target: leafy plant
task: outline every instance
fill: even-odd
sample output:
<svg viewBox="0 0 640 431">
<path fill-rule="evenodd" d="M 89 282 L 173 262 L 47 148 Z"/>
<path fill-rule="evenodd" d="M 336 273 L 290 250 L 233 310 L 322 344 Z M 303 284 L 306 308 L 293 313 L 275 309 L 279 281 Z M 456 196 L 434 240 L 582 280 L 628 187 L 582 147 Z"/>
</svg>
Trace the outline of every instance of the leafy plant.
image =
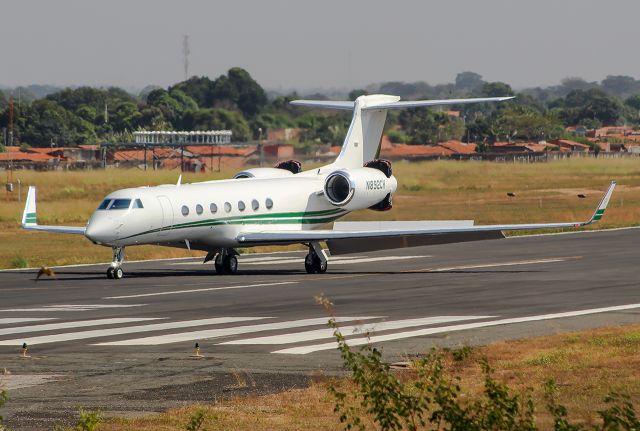
<svg viewBox="0 0 640 431">
<path fill-rule="evenodd" d="M 16 256 L 11 262 L 11 267 L 14 268 L 27 268 L 28 266 L 28 262 L 24 257 L 20 256 Z"/>
<path fill-rule="evenodd" d="M 74 429 L 77 431 L 95 431 L 103 419 L 100 410 L 92 411 L 87 411 L 80 407 L 79 412 L 79 418 L 76 424 Z"/>
<path fill-rule="evenodd" d="M 207 431 L 207 428 L 202 428 L 205 418 L 205 412 L 201 409 L 198 410 L 191 416 L 190 421 L 185 427 L 187 431 Z"/>
<path fill-rule="evenodd" d="M 534 431 L 538 429 L 535 419 L 536 408 L 531 388 L 518 392 L 493 377 L 494 372 L 486 358 L 478 361 L 484 375 L 483 393 L 470 400 L 460 386 L 461 378 L 447 369 L 444 352 L 434 348 L 428 355 L 414 363 L 415 378 L 401 380 L 382 359 L 381 351 L 368 344 L 356 350 L 352 349 L 341 333 L 333 314 L 333 304 L 323 296 L 315 299 L 330 313 L 329 326 L 333 328 L 344 365 L 351 372 L 350 382 L 353 386 L 333 381 L 327 389 L 334 400 L 334 410 L 346 430 L 366 430 L 370 423 L 374 429 L 386 431 L 405 430 L 413 431 L 422 430 L 480 431 L 493 430 Z M 570 423 L 567 408 L 557 402 L 557 389 L 554 382 L 550 380 L 543 385 L 547 412 L 552 416 L 555 431 L 577 431 L 598 430 L 603 431 L 640 430 L 640 424 L 630 397 L 612 392 L 605 399 L 608 408 L 597 412 L 602 422 L 598 427 Z M 464 360 L 470 356 L 471 348 L 462 348 L 450 353 L 454 361 Z"/>
<path fill-rule="evenodd" d="M 0 408 L 3 407 L 10 398 L 8 393 L 6 390 L 2 390 L 1 392 L 0 390 Z M 3 425 L 2 425 L 4 421 L 4 417 L 0 414 L 0 430 L 4 429 Z"/>
</svg>

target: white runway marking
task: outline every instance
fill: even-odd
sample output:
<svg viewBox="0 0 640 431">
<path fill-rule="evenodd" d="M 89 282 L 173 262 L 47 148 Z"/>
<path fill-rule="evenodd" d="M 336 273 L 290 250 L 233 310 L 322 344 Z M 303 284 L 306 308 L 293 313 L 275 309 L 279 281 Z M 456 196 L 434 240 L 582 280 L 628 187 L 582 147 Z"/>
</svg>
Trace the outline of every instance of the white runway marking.
<svg viewBox="0 0 640 431">
<path fill-rule="evenodd" d="M 593 314 L 628 310 L 640 308 L 640 304 L 630 304 L 627 305 L 608 307 L 550 314 L 514 318 L 510 318 L 484 322 L 480 322 L 432 328 L 428 328 L 398 333 L 374 336 L 369 339 L 365 337 L 356 338 L 348 340 L 349 346 L 355 346 L 367 344 L 368 342 L 375 343 L 416 337 L 434 334 L 467 330 L 488 327 L 553 319 L 559 318 L 572 317 Z M 306 354 L 319 351 L 335 349 L 337 346 L 336 342 L 331 342 L 320 344 L 283 349 L 271 353 L 290 354 Z"/>
<path fill-rule="evenodd" d="M 344 265 L 351 264 L 370 263 L 382 261 L 392 261 L 414 259 L 432 257 L 428 255 L 422 255 L 420 256 L 395 256 L 373 257 L 339 257 L 329 258 L 329 265 Z M 304 257 L 299 257 L 301 258 L 276 260 L 265 262 L 252 262 L 246 263 L 240 260 L 239 265 L 263 265 L 267 264 L 274 265 L 278 265 L 298 263 L 304 263 Z"/>
<path fill-rule="evenodd" d="M 202 340 L 227 336 L 264 331 L 286 329 L 309 326 L 326 324 L 328 319 L 325 317 L 291 321 L 277 322 L 265 324 L 252 325 L 195 331 L 183 333 L 170 334 L 119 341 L 100 343 L 96 345 L 124 346 L 157 345 L 196 340 Z M 337 321 L 350 321 L 369 320 L 381 317 L 367 316 L 360 317 L 347 317 L 337 318 Z"/>
<path fill-rule="evenodd" d="M 478 269 L 498 267 L 508 266 L 529 265 L 534 264 L 563 262 L 567 260 L 580 258 L 578 257 L 563 257 L 561 258 L 554 258 L 531 260 L 516 261 L 510 262 L 497 263 L 483 264 L 467 265 L 448 267 L 434 268 L 422 270 L 420 271 L 429 272 L 443 272 L 459 270 L 472 269 Z"/>
<path fill-rule="evenodd" d="M 10 324 L 17 323 L 33 322 L 38 321 L 54 320 L 54 318 L 0 318 L 0 325 Z"/>
<path fill-rule="evenodd" d="M 340 328 L 343 335 L 348 336 L 356 333 L 361 334 L 429 325 L 459 321 L 493 318 L 497 316 L 438 316 L 436 317 L 420 318 L 381 322 L 373 322 L 360 325 L 345 326 Z M 332 338 L 334 335 L 334 330 L 330 328 L 323 329 L 294 333 L 237 340 L 219 343 L 223 345 L 264 345 L 287 344 L 309 341 L 326 338 Z"/>
<path fill-rule="evenodd" d="M 126 295 L 106 297 L 102 299 L 123 299 L 145 297 L 192 293 L 198 293 L 210 291 L 224 290 L 248 288 L 259 287 L 277 286 L 280 285 L 297 284 L 298 282 L 290 281 L 292 282 L 284 282 L 266 283 L 247 285 L 240 285 L 232 286 L 218 287 L 172 291 L 158 292 L 143 294 Z"/>
<path fill-rule="evenodd" d="M 0 312 L 46 312 L 87 311 L 101 309 L 122 308 L 141 307 L 148 304 L 114 304 L 110 305 L 104 304 L 93 304 L 91 305 L 49 305 L 40 307 L 30 308 L 1 309 Z"/>
<path fill-rule="evenodd" d="M 0 328 L 0 335 L 4 335 L 22 333 L 27 333 L 38 332 L 62 329 L 73 329 L 83 327 L 129 323 L 139 322 L 153 320 L 158 320 L 158 318 L 109 318 L 107 319 L 101 319 L 80 321 L 76 321 L 56 323 L 24 326 L 20 327 Z"/>
<path fill-rule="evenodd" d="M 222 317 L 218 318 L 204 319 L 188 321 L 172 322 L 105 329 L 66 333 L 9 340 L 0 340 L 0 345 L 16 345 L 25 342 L 32 345 L 84 339 L 95 338 L 143 332 L 157 331 L 191 327 L 196 326 L 211 325 L 238 322 L 265 319 L 270 317 Z"/>
</svg>

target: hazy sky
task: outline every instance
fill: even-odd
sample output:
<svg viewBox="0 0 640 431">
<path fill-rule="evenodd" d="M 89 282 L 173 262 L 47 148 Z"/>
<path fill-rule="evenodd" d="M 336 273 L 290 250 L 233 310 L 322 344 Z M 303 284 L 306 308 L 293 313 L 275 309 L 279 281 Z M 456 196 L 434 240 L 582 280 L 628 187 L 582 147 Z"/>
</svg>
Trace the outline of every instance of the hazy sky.
<svg viewBox="0 0 640 431">
<path fill-rule="evenodd" d="M 273 89 L 308 88 L 352 88 L 380 81 L 426 81 L 433 84 L 452 81 L 458 71 L 471 70 L 482 74 L 486 80 L 503 80 L 517 87 L 554 84 L 568 76 L 581 76 L 588 80 L 600 80 L 608 74 L 624 74 L 640 78 L 639 28 L 640 4 L 637 0 L 450 0 L 446 1 L 360 0 L 276 0 L 193 1 L 143 0 L 0 0 L 0 84 L 10 86 L 31 84 L 144 86 L 150 83 L 165 86 L 183 80 L 182 35 L 190 35 L 190 75 L 218 76 L 233 66 L 245 67 L 263 86 Z"/>
</svg>

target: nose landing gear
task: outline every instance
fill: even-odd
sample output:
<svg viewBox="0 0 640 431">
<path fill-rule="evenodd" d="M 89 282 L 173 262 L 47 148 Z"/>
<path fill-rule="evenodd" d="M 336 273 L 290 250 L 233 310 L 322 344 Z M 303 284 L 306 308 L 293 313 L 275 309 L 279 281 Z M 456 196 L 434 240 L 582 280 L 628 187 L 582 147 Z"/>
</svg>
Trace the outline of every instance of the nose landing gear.
<svg viewBox="0 0 640 431">
<path fill-rule="evenodd" d="M 123 278 L 124 274 L 121 266 L 124 260 L 124 247 L 113 247 L 113 260 L 110 266 L 107 270 L 106 274 L 108 279 L 119 279 Z"/>
<path fill-rule="evenodd" d="M 328 262 L 326 254 L 318 242 L 311 242 L 309 245 L 309 252 L 305 258 L 305 268 L 306 272 L 310 274 L 321 273 L 325 273 L 328 266 Z"/>
</svg>

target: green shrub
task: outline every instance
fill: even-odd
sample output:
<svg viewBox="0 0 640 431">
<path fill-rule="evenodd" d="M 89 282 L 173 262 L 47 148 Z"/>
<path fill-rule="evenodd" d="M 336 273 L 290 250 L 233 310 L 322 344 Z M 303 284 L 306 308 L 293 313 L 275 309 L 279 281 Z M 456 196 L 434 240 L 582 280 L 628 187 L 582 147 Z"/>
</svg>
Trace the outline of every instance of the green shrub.
<svg viewBox="0 0 640 431">
<path fill-rule="evenodd" d="M 28 262 L 24 257 L 20 256 L 16 256 L 11 262 L 11 267 L 14 268 L 27 268 L 28 266 Z"/>
<path fill-rule="evenodd" d="M 4 406 L 9 399 L 9 396 L 7 391 L 6 390 L 2 390 L 1 392 L 0 390 L 0 408 Z M 3 425 L 4 418 L 1 414 L 0 417 L 0 430 L 4 429 L 2 423 Z"/>
<path fill-rule="evenodd" d="M 413 363 L 417 378 L 402 382 L 382 359 L 381 352 L 369 344 L 355 350 L 350 347 L 339 329 L 333 316 L 333 305 L 325 298 L 315 298 L 330 313 L 329 326 L 333 329 L 344 365 L 350 372 L 350 380 L 355 388 L 343 389 L 342 385 L 335 383 L 330 384 L 328 390 L 334 400 L 334 410 L 346 430 L 356 429 L 365 430 L 368 424 L 373 424 L 375 429 L 386 431 L 405 430 L 414 431 L 423 430 L 479 431 L 490 430 L 537 431 L 534 413 L 536 409 L 531 389 L 516 393 L 506 384 L 498 382 L 493 376 L 493 370 L 486 359 L 478 360 L 484 375 L 484 390 L 478 397 L 469 399 L 460 386 L 461 378 L 446 370 L 443 351 L 434 349 L 425 357 Z M 557 390 L 554 381 L 548 381 L 543 384 L 547 411 L 552 416 L 555 431 L 585 431 L 590 429 L 603 431 L 640 430 L 640 424 L 629 396 L 612 393 L 605 398 L 607 408 L 597 412 L 603 423 L 599 426 L 589 426 L 570 423 L 567 409 L 556 401 Z M 471 348 L 464 348 L 452 353 L 454 360 L 463 360 L 470 356 Z"/>
<path fill-rule="evenodd" d="M 207 428 L 201 428 L 204 422 L 205 418 L 205 414 L 203 410 L 199 410 L 194 413 L 194 415 L 190 418 L 190 422 L 185 427 L 187 431 L 207 431 Z"/>
<path fill-rule="evenodd" d="M 82 407 L 79 410 L 79 418 L 75 426 L 74 430 L 79 431 L 95 431 L 100 423 L 102 422 L 102 415 L 100 411 L 85 411 Z"/>
</svg>

